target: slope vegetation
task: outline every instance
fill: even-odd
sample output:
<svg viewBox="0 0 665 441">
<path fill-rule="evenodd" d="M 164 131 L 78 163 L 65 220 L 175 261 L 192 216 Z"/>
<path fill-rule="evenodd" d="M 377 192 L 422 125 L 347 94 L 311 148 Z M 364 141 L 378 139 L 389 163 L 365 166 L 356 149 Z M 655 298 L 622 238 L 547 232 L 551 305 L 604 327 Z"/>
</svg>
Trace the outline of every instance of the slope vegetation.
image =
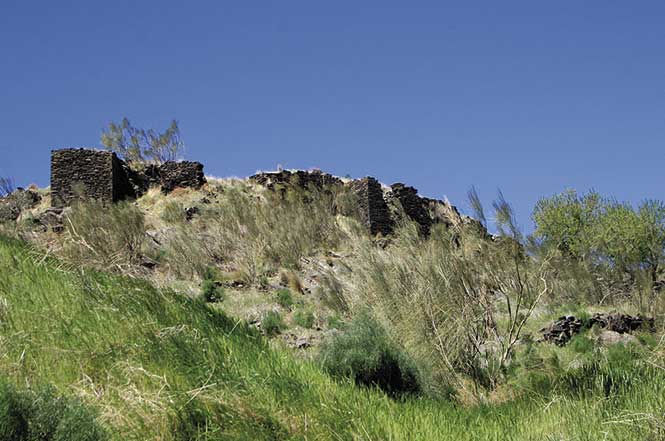
<svg viewBox="0 0 665 441">
<path fill-rule="evenodd" d="M 97 414 L 99 422 L 115 440 L 255 440 L 266 439 L 339 440 L 352 439 L 375 440 L 482 440 L 603 439 L 626 440 L 662 439 L 665 430 L 662 410 L 665 406 L 665 373 L 655 351 L 647 356 L 631 354 L 619 348 L 561 380 L 567 387 L 557 394 L 543 395 L 526 393 L 500 405 L 465 408 L 446 401 L 419 399 L 391 400 L 379 391 L 358 388 L 349 382 L 332 380 L 312 363 L 296 359 L 290 353 L 270 346 L 257 332 L 200 302 L 173 292 L 159 290 L 143 281 L 65 266 L 58 261 L 40 256 L 25 244 L 0 237 L 0 375 L 20 388 L 54 387 L 61 395 L 77 397 Z"/>
</svg>

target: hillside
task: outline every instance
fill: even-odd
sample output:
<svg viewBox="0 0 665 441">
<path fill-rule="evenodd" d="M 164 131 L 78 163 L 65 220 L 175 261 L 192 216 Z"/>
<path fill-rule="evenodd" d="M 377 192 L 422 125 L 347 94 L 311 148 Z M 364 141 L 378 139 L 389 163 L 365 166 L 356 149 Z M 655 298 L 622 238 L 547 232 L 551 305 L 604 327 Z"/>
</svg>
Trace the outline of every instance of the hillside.
<svg viewBox="0 0 665 441">
<path fill-rule="evenodd" d="M 526 397 L 493 406 L 460 407 L 451 403 L 421 399 L 391 400 L 380 392 L 357 388 L 349 382 L 333 381 L 312 363 L 299 361 L 284 351 L 271 348 L 267 341 L 245 325 L 203 304 L 169 291 L 161 291 L 144 282 L 91 271 L 71 270 L 54 259 L 44 259 L 24 244 L 4 238 L 0 241 L 0 292 L 3 298 L 1 374 L 22 388 L 50 384 L 63 394 L 76 396 L 98 413 L 98 417 L 113 439 L 212 439 L 362 439 L 475 440 L 598 439 L 631 440 L 658 439 L 662 433 L 662 411 L 665 392 L 665 374 L 656 359 L 637 360 L 616 355 L 619 365 L 612 365 L 613 358 L 594 361 L 564 378 L 570 390 L 562 394 Z"/>
<path fill-rule="evenodd" d="M 104 439 L 101 430 L 113 439 L 208 440 L 225 439 L 411 439 L 418 440 L 663 439 L 664 431 L 665 353 L 663 349 L 663 264 L 665 260 L 665 205 L 650 200 L 637 209 L 597 195 L 568 192 L 541 200 L 534 210 L 535 234 L 525 238 L 516 226 L 510 206 L 500 194 L 487 216 L 473 189 L 469 194 L 476 218 L 463 215 L 449 202 L 421 196 L 406 184 L 383 185 L 373 178 L 343 179 L 315 170 L 259 173 L 247 179 L 206 178 L 199 162 L 170 162 L 133 169 L 111 153 L 82 149 L 54 151 L 51 189 L 18 189 L 0 198 L 0 331 L 4 349 L 0 362 L 0 435 L 8 439 Z M 489 234 L 487 218 L 495 219 L 495 235 Z"/>
</svg>

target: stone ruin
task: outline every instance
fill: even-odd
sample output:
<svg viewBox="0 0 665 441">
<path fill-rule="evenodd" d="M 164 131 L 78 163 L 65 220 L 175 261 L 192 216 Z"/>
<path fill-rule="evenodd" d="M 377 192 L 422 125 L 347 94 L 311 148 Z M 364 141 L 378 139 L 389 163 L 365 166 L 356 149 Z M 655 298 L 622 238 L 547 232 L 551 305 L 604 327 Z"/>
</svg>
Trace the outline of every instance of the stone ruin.
<svg viewBox="0 0 665 441">
<path fill-rule="evenodd" d="M 151 187 L 160 186 L 162 193 L 167 194 L 179 187 L 201 188 L 206 182 L 202 163 L 187 161 L 146 165 L 142 170 L 133 170 L 113 152 L 81 148 L 52 150 L 51 163 L 51 189 L 53 214 L 59 215 L 61 209 L 68 206 L 78 198 L 96 199 L 106 203 L 113 203 L 120 200 L 139 197 Z M 346 182 L 339 178 L 319 170 L 297 171 L 280 170 L 273 172 L 263 172 L 250 176 L 250 180 L 270 190 L 285 192 L 288 188 L 315 189 L 326 192 L 337 186 L 349 189 L 356 199 L 350 206 L 344 208 L 345 213 L 357 217 L 370 234 L 387 236 L 391 234 L 399 217 L 404 216 L 416 222 L 422 235 L 428 236 L 434 224 L 443 224 L 449 227 L 462 228 L 471 225 L 477 228 L 488 237 L 486 230 L 476 221 L 459 213 L 456 208 L 447 202 L 419 196 L 416 189 L 401 183 L 394 184 L 390 187 L 383 187 L 375 178 L 367 177 Z M 0 216 L 16 219 L 20 211 L 10 207 L 6 201 L 0 201 Z"/>
<path fill-rule="evenodd" d="M 564 346 L 576 335 L 585 330 L 597 326 L 602 329 L 622 334 L 628 333 L 640 329 L 652 330 L 654 326 L 654 319 L 640 316 L 632 316 L 620 313 L 606 313 L 608 314 L 595 313 L 587 320 L 582 320 L 571 315 L 560 317 L 550 325 L 541 329 L 544 341 L 551 342 L 558 346 Z"/>
<path fill-rule="evenodd" d="M 400 183 L 394 183 L 391 187 L 393 197 L 399 202 L 405 213 L 409 218 L 418 224 L 421 234 L 425 236 L 429 235 L 431 227 L 434 221 L 430 213 L 430 200 L 418 196 L 417 191 L 414 187 L 410 187 Z"/>
<path fill-rule="evenodd" d="M 160 165 L 149 165 L 142 171 L 133 170 L 113 152 L 79 148 L 80 149 L 69 149 L 53 150 L 51 158 L 51 184 L 52 206 L 58 208 L 69 206 L 76 198 L 94 199 L 107 203 L 113 203 L 123 199 L 140 197 L 151 185 L 161 185 L 162 193 L 168 193 L 178 187 L 200 188 L 206 181 L 201 163 L 188 161 L 179 162 L 169 161 Z"/>
<path fill-rule="evenodd" d="M 270 190 L 283 189 L 290 187 L 305 189 L 313 188 L 321 190 L 337 185 L 343 185 L 342 180 L 328 173 L 324 173 L 319 170 L 306 171 L 302 170 L 291 171 L 287 170 L 272 172 L 261 172 L 249 177 L 250 180 Z"/>
<path fill-rule="evenodd" d="M 51 160 L 51 186 L 52 206 L 57 207 L 69 206 L 73 201 L 80 197 L 94 199 L 107 203 L 112 203 L 130 197 L 136 196 L 130 183 L 127 168 L 124 163 L 112 152 L 87 149 L 64 149 L 52 151 Z"/>
<path fill-rule="evenodd" d="M 372 235 L 381 234 L 385 236 L 389 235 L 393 230 L 393 221 L 390 214 L 388 206 L 384 198 L 382 186 L 375 178 L 369 177 L 350 182 L 350 187 L 358 197 L 358 207 L 357 207 L 359 218 L 362 223 Z"/>
<path fill-rule="evenodd" d="M 460 228 L 470 226 L 477 230 L 485 237 L 489 238 L 486 229 L 478 222 L 467 216 L 462 216 L 454 206 L 444 201 L 419 196 L 416 188 L 400 183 L 393 184 L 390 188 L 384 188 L 374 177 L 367 177 L 346 182 L 332 175 L 317 170 L 309 171 L 293 171 L 284 170 L 275 172 L 263 172 L 250 176 L 250 180 L 272 191 L 278 190 L 284 192 L 287 188 L 309 189 L 313 188 L 321 190 L 337 185 L 344 185 L 351 190 L 357 198 L 355 213 L 343 213 L 356 216 L 372 235 L 381 234 L 387 237 L 393 230 L 397 219 L 401 213 L 418 224 L 420 232 L 423 236 L 428 236 L 433 225 L 438 224 Z"/>
<path fill-rule="evenodd" d="M 157 174 L 161 183 L 161 191 L 166 194 L 179 187 L 184 188 L 193 188 L 198 189 L 202 187 L 206 182 L 205 176 L 203 170 L 203 164 L 191 161 L 182 161 L 180 162 L 168 161 L 157 168 Z"/>
</svg>

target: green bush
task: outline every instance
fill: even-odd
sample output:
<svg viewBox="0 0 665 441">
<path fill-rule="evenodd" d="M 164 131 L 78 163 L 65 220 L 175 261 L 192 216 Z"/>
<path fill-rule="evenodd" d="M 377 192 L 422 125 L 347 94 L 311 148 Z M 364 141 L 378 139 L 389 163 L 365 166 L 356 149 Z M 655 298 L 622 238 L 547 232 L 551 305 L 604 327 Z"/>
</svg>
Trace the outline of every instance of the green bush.
<svg viewBox="0 0 665 441">
<path fill-rule="evenodd" d="M 108 435 L 102 427 L 97 423 L 95 415 L 86 407 L 77 400 L 60 396 L 51 388 L 45 388 L 37 392 L 25 391 L 19 391 L 6 382 L 0 382 L 0 439 L 16 441 L 102 441 L 108 439 Z"/>
<path fill-rule="evenodd" d="M 341 330 L 344 329 L 345 323 L 342 317 L 341 318 L 338 314 L 334 314 L 330 316 L 329 316 L 327 320 L 328 327 L 331 329 L 337 329 Z"/>
<path fill-rule="evenodd" d="M 315 321 L 315 317 L 313 311 L 299 310 L 294 313 L 293 319 L 295 324 L 301 327 L 309 329 L 313 327 Z"/>
<path fill-rule="evenodd" d="M 281 316 L 278 312 L 272 311 L 268 311 L 263 317 L 261 323 L 261 327 L 264 332 L 268 335 L 274 335 L 280 333 L 285 326 L 283 320 Z"/>
<path fill-rule="evenodd" d="M 377 387 L 393 397 L 406 394 L 416 394 L 423 391 L 422 378 L 417 368 L 413 362 L 389 337 L 380 324 L 365 311 L 353 319 L 345 331 L 335 334 L 322 345 L 320 356 L 320 361 L 325 370 L 334 376 L 353 378 L 358 385 Z"/>
<path fill-rule="evenodd" d="M 204 273 L 204 278 L 202 282 L 200 297 L 204 302 L 213 303 L 223 301 L 225 294 L 224 288 L 217 283 L 217 274 L 213 267 L 207 267 Z"/>
<path fill-rule="evenodd" d="M 289 309 L 293 306 L 294 302 L 291 292 L 288 288 L 284 288 L 277 291 L 276 296 L 277 294 L 277 303 L 284 308 Z"/>
<path fill-rule="evenodd" d="M 0 439 L 5 440 L 27 440 L 28 430 L 29 408 L 23 396 L 16 391 L 14 387 L 6 383 L 2 382 L 0 385 Z"/>
</svg>

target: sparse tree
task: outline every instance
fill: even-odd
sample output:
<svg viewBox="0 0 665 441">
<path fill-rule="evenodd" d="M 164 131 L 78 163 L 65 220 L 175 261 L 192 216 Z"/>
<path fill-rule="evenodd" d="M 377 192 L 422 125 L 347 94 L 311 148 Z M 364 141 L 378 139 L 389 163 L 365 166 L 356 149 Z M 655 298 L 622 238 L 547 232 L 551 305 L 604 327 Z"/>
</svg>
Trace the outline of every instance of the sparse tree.
<svg viewBox="0 0 665 441">
<path fill-rule="evenodd" d="M 177 121 L 173 120 L 167 129 L 162 133 L 158 133 L 151 129 L 146 130 L 134 127 L 127 118 L 123 118 L 122 122 L 118 124 L 111 122 L 101 135 L 101 142 L 105 149 L 115 152 L 131 163 L 161 163 L 177 159 L 184 151 L 184 144 L 180 135 L 180 131 Z"/>
<path fill-rule="evenodd" d="M 3 197 L 12 193 L 15 191 L 15 184 L 13 179 L 9 177 L 0 177 L 0 197 Z"/>
</svg>

